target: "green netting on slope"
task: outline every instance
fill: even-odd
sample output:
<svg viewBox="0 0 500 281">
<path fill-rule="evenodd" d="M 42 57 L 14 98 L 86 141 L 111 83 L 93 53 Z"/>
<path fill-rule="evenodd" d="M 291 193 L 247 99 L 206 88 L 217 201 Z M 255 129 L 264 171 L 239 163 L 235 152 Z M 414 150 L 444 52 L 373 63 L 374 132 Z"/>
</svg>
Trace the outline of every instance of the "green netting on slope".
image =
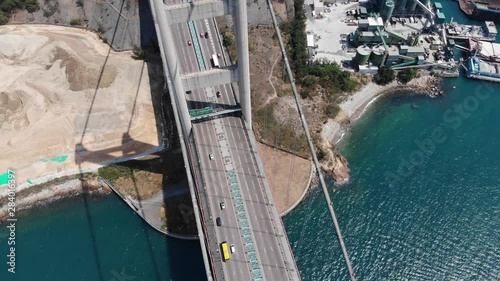
<svg viewBox="0 0 500 281">
<path fill-rule="evenodd" d="M 3 185 L 8 183 L 9 179 L 8 174 L 10 173 L 6 172 L 8 173 L 1 174 L 0 177 L 0 185 Z"/>
</svg>

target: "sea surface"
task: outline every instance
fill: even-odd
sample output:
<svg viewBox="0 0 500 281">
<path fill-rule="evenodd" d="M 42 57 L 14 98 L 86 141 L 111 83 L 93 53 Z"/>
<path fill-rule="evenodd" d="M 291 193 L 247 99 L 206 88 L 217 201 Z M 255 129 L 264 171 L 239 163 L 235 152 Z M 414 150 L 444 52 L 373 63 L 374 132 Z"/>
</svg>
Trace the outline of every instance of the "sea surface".
<svg viewBox="0 0 500 281">
<path fill-rule="evenodd" d="M 104 197 L 96 197 L 92 198 L 81 196 L 67 199 L 17 217 L 15 237 L 16 245 L 16 274 L 8 273 L 7 257 L 8 252 L 6 223 L 0 225 L 0 281 L 120 281 L 173 280 L 206 280 L 199 241 L 183 241 L 169 238 L 159 233 L 144 222 L 115 193 Z"/>
<path fill-rule="evenodd" d="M 379 99 L 357 123 L 340 145 L 341 152 L 349 159 L 352 174 L 350 183 L 339 188 L 329 183 L 331 195 L 358 280 L 500 280 L 500 85 L 461 78 L 445 80 L 443 86 L 447 96 L 435 98 L 423 96 L 393 95 Z M 115 281 L 206 280 L 198 241 L 184 241 L 168 238 L 151 229 L 114 194 L 104 197 L 73 197 L 19 216 L 16 226 L 16 274 L 8 273 L 7 256 L 8 252 L 6 223 L 0 224 L 0 280 L 27 281 Z M 283 219 L 303 281 L 348 280 L 348 275 L 321 189 L 315 186 L 301 205 Z M 452 17 L 460 23 L 482 24 L 468 19 L 458 10 L 456 1 L 442 0 L 448 20 Z"/>
<path fill-rule="evenodd" d="M 445 80 L 442 86 L 446 93 L 445 97 L 409 96 L 406 91 L 377 100 L 370 109 L 354 126 L 351 132 L 339 145 L 340 151 L 349 160 L 352 180 L 345 186 L 337 187 L 330 181 L 330 192 L 343 234 L 358 280 L 500 280 L 500 84 L 470 80 L 462 76 Z M 303 281 L 330 280 L 348 280 L 348 274 L 321 189 L 316 187 L 299 207 L 286 216 L 284 220 Z M 470 20 L 460 11 L 455 1 L 443 0 L 442 5 L 448 20 L 452 17 L 459 23 L 479 25 L 483 22 Z"/>
<path fill-rule="evenodd" d="M 340 145 L 340 150 L 350 163 L 352 179 L 346 186 L 336 187 L 330 182 L 331 195 L 348 250 L 359 280 L 500 280 L 500 137 L 500 91 L 498 86 L 460 78 L 447 81 L 444 86 L 447 96 L 440 98 L 421 96 L 410 97 L 395 95 L 379 99 L 373 107 L 354 127 L 351 133 Z M 303 280 L 348 280 L 347 272 L 321 189 L 316 187 L 301 205 L 285 218 L 285 224 Z M 463 116 L 453 110 L 454 106 L 463 108 Z M 481 98 L 475 97 L 476 90 Z"/>
</svg>

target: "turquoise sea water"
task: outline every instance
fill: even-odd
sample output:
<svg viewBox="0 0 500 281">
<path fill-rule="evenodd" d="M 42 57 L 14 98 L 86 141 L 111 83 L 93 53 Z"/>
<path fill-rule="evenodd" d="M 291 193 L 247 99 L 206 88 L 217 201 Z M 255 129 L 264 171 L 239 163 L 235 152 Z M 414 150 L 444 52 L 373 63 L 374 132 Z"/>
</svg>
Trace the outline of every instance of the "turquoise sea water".
<svg viewBox="0 0 500 281">
<path fill-rule="evenodd" d="M 350 162 L 352 181 L 345 186 L 336 189 L 332 196 L 348 250 L 358 276 L 360 280 L 497 280 L 500 276 L 500 232 L 500 126 L 500 92 L 497 85 L 477 82 L 460 78 L 446 81 L 445 86 L 448 96 L 433 99 L 425 96 L 404 97 L 394 96 L 383 98 L 374 105 L 372 109 L 354 128 L 351 135 L 342 143 L 341 150 Z M 322 194 L 317 187 L 301 206 L 285 218 L 288 233 L 304 281 L 313 280 L 346 280 L 347 276 L 345 266 Z M 448 110 L 460 105 L 464 106 L 464 118 L 452 111 L 443 117 Z M 477 89 L 489 97 L 482 99 L 472 97 Z M 440 132 L 437 144 L 433 138 L 436 131 Z"/>
<path fill-rule="evenodd" d="M 7 256 L 6 223 L 0 225 L 0 280 L 25 281 L 125 281 L 158 280 L 205 280 L 203 263 L 198 241 L 181 241 L 168 238 L 158 233 L 146 224 L 124 203 L 115 194 L 101 198 L 86 198 L 81 196 L 64 200 L 28 214 L 19 216 L 16 227 L 16 274 L 8 273 Z"/>
<path fill-rule="evenodd" d="M 500 280 L 500 124 L 500 84 L 485 83 L 460 77 L 446 80 L 443 84 L 446 96 L 433 99 L 425 96 L 407 96 L 395 95 L 379 99 L 356 124 L 349 136 L 343 139 L 340 149 L 350 162 L 352 182 L 332 192 L 332 198 L 358 280 Z M 285 224 L 303 280 L 348 280 L 348 275 L 321 189 L 315 188 L 300 206 L 285 218 Z M 442 0 L 443 10 L 447 17 L 464 24 L 483 24 L 466 18 L 455 1 Z"/>
<path fill-rule="evenodd" d="M 462 78 L 447 80 L 444 85 L 447 96 L 434 99 L 422 96 L 407 97 L 393 96 L 380 99 L 352 130 L 352 134 L 344 139 L 340 150 L 349 160 L 353 178 L 349 184 L 332 192 L 332 198 L 352 261 L 359 280 L 500 280 L 500 238 L 500 84 L 487 84 Z M 199 243 L 172 239 L 159 234 L 144 223 L 115 194 L 102 198 L 86 199 L 82 196 L 65 200 L 18 217 L 16 233 L 16 275 L 7 272 L 7 231 L 5 222 L 0 225 L 0 280 L 27 281 L 116 281 L 205 280 Z M 302 204 L 284 219 L 295 256 L 304 281 L 347 280 L 347 274 L 323 196 L 319 188 L 314 188 Z M 459 12 L 455 1 L 442 0 L 445 13 L 461 23 L 480 24 L 469 20 Z M 454 106 L 462 106 L 464 117 L 453 111 Z M 490 93 L 489 97 L 475 95 L 477 89 L 479 94 Z"/>
</svg>

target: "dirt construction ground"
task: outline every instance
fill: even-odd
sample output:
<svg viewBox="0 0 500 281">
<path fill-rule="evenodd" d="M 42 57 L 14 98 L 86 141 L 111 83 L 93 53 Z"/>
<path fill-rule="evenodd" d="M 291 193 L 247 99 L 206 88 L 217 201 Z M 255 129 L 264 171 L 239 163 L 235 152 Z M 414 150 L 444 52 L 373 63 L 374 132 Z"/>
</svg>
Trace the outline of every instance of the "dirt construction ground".
<svg viewBox="0 0 500 281">
<path fill-rule="evenodd" d="M 113 52 L 94 33 L 74 28 L 39 25 L 0 26 L 0 143 L 2 158 L 0 165 L 0 176 L 10 169 L 16 170 L 17 184 L 30 183 L 43 177 L 47 178 L 93 168 L 118 157 L 135 155 L 148 151 L 158 150 L 161 137 L 158 132 L 152 99 L 159 95 L 158 90 L 161 79 L 149 81 L 149 77 L 158 77 L 162 67 L 151 67 L 143 61 L 133 59 L 131 52 Z"/>
<path fill-rule="evenodd" d="M 258 150 L 264 165 L 266 176 L 273 193 L 273 197 L 279 213 L 282 214 L 301 200 L 304 193 L 308 188 L 310 183 L 311 169 L 311 161 L 260 143 L 257 143 Z"/>
</svg>

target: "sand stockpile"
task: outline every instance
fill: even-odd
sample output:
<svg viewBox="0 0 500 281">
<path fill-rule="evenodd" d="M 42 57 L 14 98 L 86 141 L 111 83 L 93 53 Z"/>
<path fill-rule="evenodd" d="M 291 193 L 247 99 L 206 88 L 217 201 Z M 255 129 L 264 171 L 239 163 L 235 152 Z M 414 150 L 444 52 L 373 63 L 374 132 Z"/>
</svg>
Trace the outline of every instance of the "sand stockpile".
<svg viewBox="0 0 500 281">
<path fill-rule="evenodd" d="M 15 169 L 18 185 L 33 182 L 38 179 L 73 173 L 81 169 L 88 170 L 122 156 L 132 156 L 159 148 L 159 137 L 151 96 L 158 97 L 159 79 L 150 82 L 150 77 L 158 77 L 159 70 L 148 74 L 148 66 L 142 61 L 133 59 L 130 52 L 109 52 L 109 47 L 98 40 L 97 36 L 90 32 L 72 28 L 39 25 L 33 26 L 23 25 L 19 26 L 0 26 L 0 149 L 2 153 L 0 163 L 0 185 L 4 184 L 2 176 L 9 169 Z"/>
</svg>

